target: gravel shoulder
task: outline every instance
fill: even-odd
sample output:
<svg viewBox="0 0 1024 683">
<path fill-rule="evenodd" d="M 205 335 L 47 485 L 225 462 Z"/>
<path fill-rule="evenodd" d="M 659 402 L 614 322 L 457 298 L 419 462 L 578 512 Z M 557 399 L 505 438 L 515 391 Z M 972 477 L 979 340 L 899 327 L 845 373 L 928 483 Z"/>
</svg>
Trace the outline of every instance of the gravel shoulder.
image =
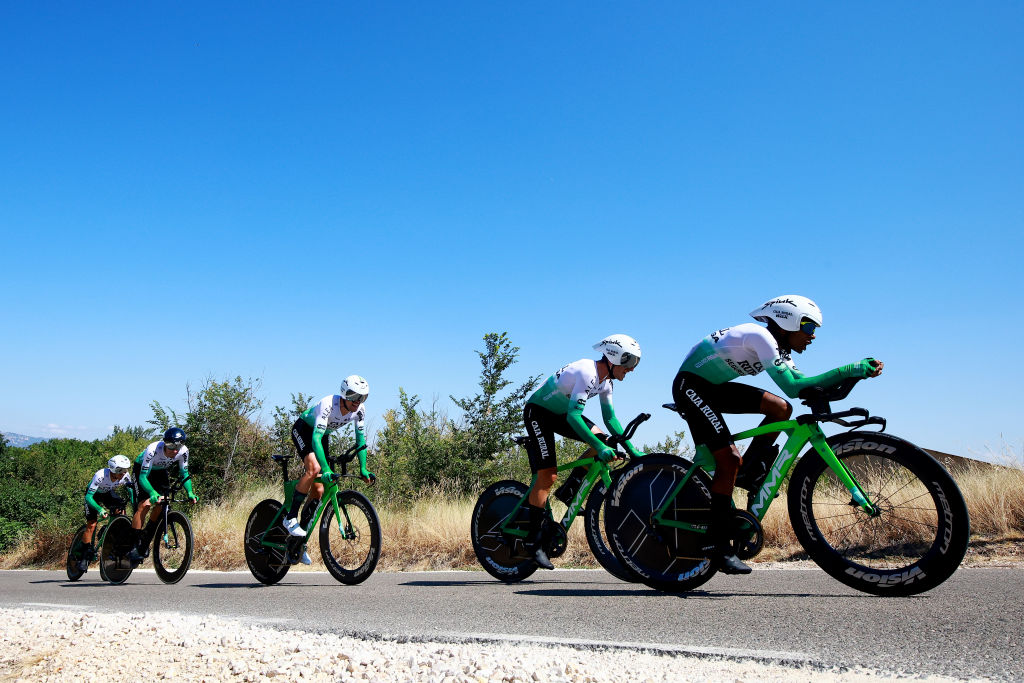
<svg viewBox="0 0 1024 683">
<path fill-rule="evenodd" d="M 564 681 L 595 683 L 610 681 L 650 682 L 673 681 L 863 681 L 894 680 L 899 677 L 868 669 L 832 670 L 725 657 L 710 653 L 700 656 L 605 648 L 583 645 L 574 647 L 523 642 L 467 643 L 372 640 L 275 628 L 265 624 L 208 616 L 184 615 L 172 612 L 83 614 L 65 610 L 0 609 L 0 681 L 103 681 L 139 678 L 185 681 L 256 681 L 264 679 L 326 681 L 435 681 L 445 683 Z M 956 679 L 929 677 L 914 679 L 938 682 Z"/>
</svg>

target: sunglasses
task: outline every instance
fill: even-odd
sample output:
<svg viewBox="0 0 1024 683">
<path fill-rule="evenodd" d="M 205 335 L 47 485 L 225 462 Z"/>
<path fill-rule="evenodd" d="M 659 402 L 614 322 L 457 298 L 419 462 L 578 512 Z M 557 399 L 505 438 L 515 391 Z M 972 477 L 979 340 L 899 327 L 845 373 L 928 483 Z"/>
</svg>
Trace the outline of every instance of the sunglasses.
<svg viewBox="0 0 1024 683">
<path fill-rule="evenodd" d="M 165 450 L 172 450 L 176 451 L 180 450 L 184 443 L 176 441 L 169 442 L 165 442 Z"/>
<path fill-rule="evenodd" d="M 802 332 L 808 335 L 813 335 L 819 326 L 818 324 L 813 321 L 809 320 L 805 320 L 801 322 L 799 329 Z"/>
<path fill-rule="evenodd" d="M 628 352 L 621 352 L 619 364 L 629 369 L 635 368 L 641 359 L 637 356 Z"/>
</svg>

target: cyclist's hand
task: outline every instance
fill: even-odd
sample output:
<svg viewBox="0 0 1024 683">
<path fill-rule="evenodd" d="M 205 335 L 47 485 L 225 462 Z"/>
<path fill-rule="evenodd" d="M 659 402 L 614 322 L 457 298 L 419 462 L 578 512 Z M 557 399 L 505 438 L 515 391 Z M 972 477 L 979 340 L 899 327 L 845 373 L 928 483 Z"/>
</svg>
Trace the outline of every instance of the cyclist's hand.
<svg viewBox="0 0 1024 683">
<path fill-rule="evenodd" d="M 607 463 L 613 460 L 617 457 L 616 451 L 613 449 L 608 447 L 604 447 L 598 451 L 596 457 L 603 463 Z"/>
<path fill-rule="evenodd" d="M 102 510 L 100 513 L 102 519 L 106 519 L 109 515 L 108 511 L 106 510 Z"/>
<path fill-rule="evenodd" d="M 867 358 L 861 361 L 862 370 L 865 378 L 874 377 L 880 375 L 885 364 L 873 358 Z"/>
<path fill-rule="evenodd" d="M 150 494 L 149 499 L 150 503 L 155 505 L 156 504 L 160 501 L 160 497 L 157 493 L 153 492 L 155 493 Z"/>
<path fill-rule="evenodd" d="M 192 494 L 189 498 L 190 502 L 194 503 L 194 504 L 198 503 L 198 499 L 197 496 L 193 495 Z"/>
<path fill-rule="evenodd" d="M 375 474 L 363 468 L 360 473 L 361 479 L 365 482 L 372 485 L 375 484 L 376 480 Z"/>
</svg>

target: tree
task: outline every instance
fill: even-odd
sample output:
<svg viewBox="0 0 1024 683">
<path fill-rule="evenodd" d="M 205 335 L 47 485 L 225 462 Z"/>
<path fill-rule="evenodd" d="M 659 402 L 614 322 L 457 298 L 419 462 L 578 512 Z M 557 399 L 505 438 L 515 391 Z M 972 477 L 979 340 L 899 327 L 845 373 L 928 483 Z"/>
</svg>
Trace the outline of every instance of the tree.
<svg viewBox="0 0 1024 683">
<path fill-rule="evenodd" d="M 181 426 L 188 435 L 187 445 L 190 453 L 190 472 L 196 477 L 197 493 L 217 500 L 229 489 L 243 480 L 264 477 L 273 470 L 270 459 L 271 439 L 267 429 L 252 418 L 262 406 L 262 400 L 256 396 L 261 386 L 260 380 L 236 378 L 220 381 L 207 377 L 199 391 L 193 392 L 190 386 L 186 386 L 188 411 L 183 417 L 154 401 L 151 405 L 155 416 L 148 422 L 161 430 L 174 426 Z"/>
<path fill-rule="evenodd" d="M 450 396 L 454 403 L 465 412 L 460 431 L 464 450 L 461 457 L 473 463 L 490 460 L 510 446 L 511 435 L 522 430 L 522 413 L 526 400 L 539 380 L 539 375 L 530 377 L 504 397 L 499 397 L 500 392 L 513 383 L 505 377 L 505 372 L 515 363 L 520 348 L 511 345 L 506 333 L 487 333 L 483 338 L 487 350 L 477 352 L 482 366 L 479 383 L 481 392 L 474 396 L 460 399 Z"/>
</svg>

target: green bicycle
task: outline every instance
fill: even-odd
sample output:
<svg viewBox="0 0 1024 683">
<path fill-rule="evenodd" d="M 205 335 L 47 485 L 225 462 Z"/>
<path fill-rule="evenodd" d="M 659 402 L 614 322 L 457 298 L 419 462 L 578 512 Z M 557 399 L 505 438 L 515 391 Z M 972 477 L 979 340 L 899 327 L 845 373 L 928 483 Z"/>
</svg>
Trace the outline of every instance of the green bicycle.
<svg viewBox="0 0 1024 683">
<path fill-rule="evenodd" d="M 859 379 L 849 379 L 829 389 L 811 388 L 799 394 L 812 413 L 734 434 L 736 441 L 779 430 L 789 435 L 759 491 L 753 492 L 749 509 L 734 512 L 733 548 L 742 560 L 759 554 L 765 541 L 760 523 L 791 470 L 788 492 L 789 519 L 798 540 L 808 554 L 827 574 L 847 585 L 870 594 L 908 596 L 932 589 L 953 574 L 966 554 L 970 525 L 966 502 L 951 476 L 937 461 L 914 444 L 885 433 L 886 421 L 859 407 L 832 413 L 830 402 L 845 399 Z M 606 532 L 615 555 L 644 583 L 659 590 L 676 593 L 692 590 L 709 580 L 716 571 L 709 557 L 712 547 L 707 532 L 710 515 L 710 481 L 715 462 L 707 447 L 698 448 L 693 462 L 677 456 L 657 455 L 635 460 L 619 475 L 606 500 Z M 830 421 L 853 430 L 870 425 L 880 425 L 880 431 L 849 431 L 826 437 L 819 425 Z M 808 443 L 811 447 L 798 462 L 798 456 Z"/>
<path fill-rule="evenodd" d="M 290 508 L 298 479 L 289 481 L 287 467 L 292 455 L 275 455 L 271 457 L 281 466 L 284 490 L 284 504 L 272 498 L 263 500 L 254 507 L 247 521 L 244 537 L 244 547 L 247 564 L 254 577 L 266 585 L 278 583 L 299 559 L 319 522 L 318 540 L 322 559 L 331 575 L 340 582 L 351 585 L 361 583 L 373 573 L 379 559 L 381 544 L 380 522 L 373 505 L 363 494 L 353 490 L 339 490 L 339 481 L 346 477 L 358 478 L 346 473 L 346 466 L 364 446 L 353 447 L 340 456 L 326 458 L 333 468 L 340 463 L 340 473 L 320 476 L 317 481 L 325 486 L 321 501 L 308 501 L 302 510 L 300 520 L 307 533 L 305 537 L 290 536 L 282 524 L 286 513 Z"/>
<path fill-rule="evenodd" d="M 509 583 L 523 580 L 534 573 L 538 567 L 524 544 L 528 533 L 528 521 L 524 507 L 529 492 L 536 481 L 536 474 L 529 486 L 514 480 L 503 480 L 490 485 L 479 497 L 471 517 L 471 538 L 475 553 L 482 567 L 495 578 Z M 603 568 L 617 578 L 631 582 L 637 580 L 622 565 L 609 547 L 604 535 L 603 518 L 606 494 L 617 472 L 611 469 L 612 463 L 605 463 L 594 457 L 584 457 L 557 467 L 559 472 L 587 468 L 576 490 L 567 495 L 567 509 L 559 522 L 554 521 L 549 497 L 544 521 L 542 542 L 549 557 L 556 558 L 564 553 L 568 544 L 568 530 L 581 511 L 584 515 L 586 536 L 590 549 Z M 650 418 L 650 414 L 641 414 L 628 424 L 620 436 L 609 436 L 606 443 L 624 458 L 631 457 L 618 450 L 618 446 L 631 438 L 638 425 Z M 515 443 L 530 448 L 530 437 L 516 437 Z"/>
<path fill-rule="evenodd" d="M 124 515 L 124 508 L 109 511 L 109 515 L 104 524 L 95 527 L 92 543 L 86 544 L 83 540 L 87 528 L 85 524 L 81 525 L 73 535 L 66 558 L 66 573 L 69 581 L 78 581 L 84 574 L 79 565 L 87 551 L 90 555 L 91 560 L 98 558 L 97 548 L 101 548 L 107 531 L 114 520 L 120 518 L 128 519 L 129 529 L 131 520 Z M 107 580 L 103 573 L 103 566 L 101 562 L 100 566 L 102 579 Z"/>
</svg>

